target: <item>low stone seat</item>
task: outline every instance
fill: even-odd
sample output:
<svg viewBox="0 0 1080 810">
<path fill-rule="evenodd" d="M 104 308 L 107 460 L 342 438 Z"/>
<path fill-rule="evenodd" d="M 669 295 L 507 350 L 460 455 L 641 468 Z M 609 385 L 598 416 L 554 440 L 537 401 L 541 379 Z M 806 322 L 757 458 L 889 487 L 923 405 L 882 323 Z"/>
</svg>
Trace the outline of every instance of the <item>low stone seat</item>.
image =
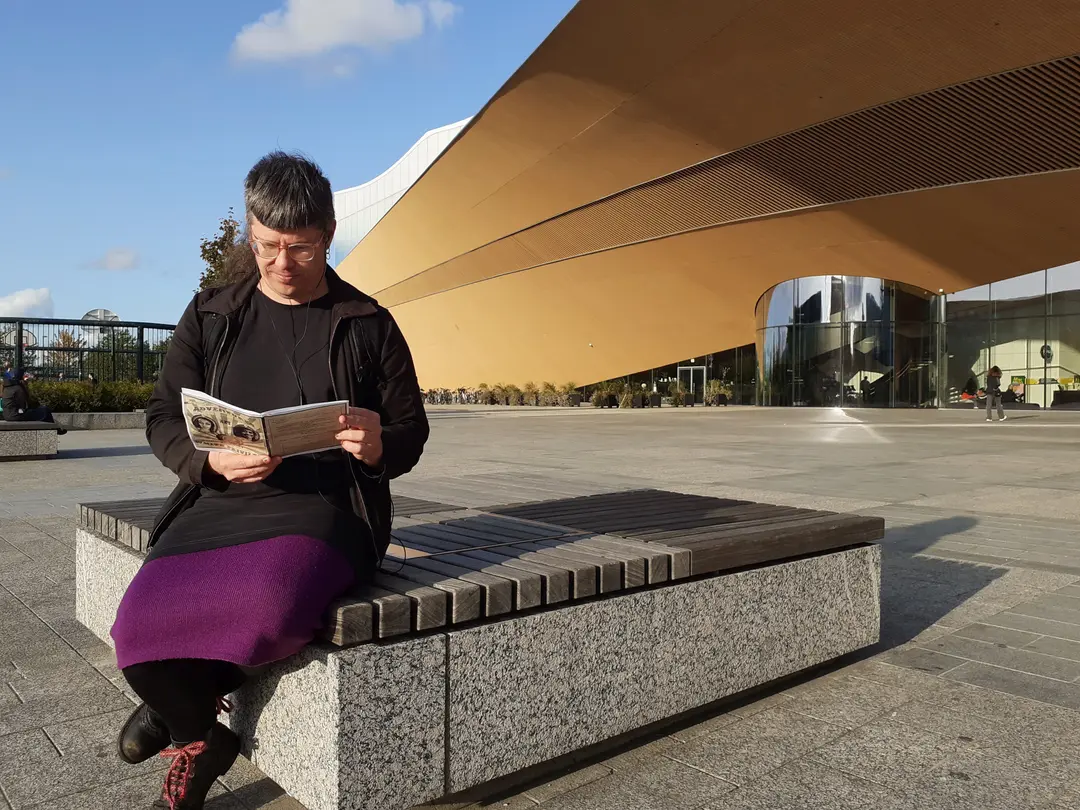
<svg viewBox="0 0 1080 810">
<path fill-rule="evenodd" d="M 0 461 L 35 460 L 55 457 L 58 452 L 57 424 L 42 422 L 24 422 L 0 420 Z"/>
<path fill-rule="evenodd" d="M 879 581 L 883 520 L 648 490 L 518 505 L 480 511 L 397 497 L 394 540 L 381 574 L 331 607 L 322 640 L 267 671 L 235 695 L 231 721 L 255 764 L 311 810 L 398 810 L 464 790 L 818 665 L 879 640 Z M 77 537 L 77 618 L 105 641 L 123 592 L 141 563 L 158 500 L 83 505 Z"/>
</svg>

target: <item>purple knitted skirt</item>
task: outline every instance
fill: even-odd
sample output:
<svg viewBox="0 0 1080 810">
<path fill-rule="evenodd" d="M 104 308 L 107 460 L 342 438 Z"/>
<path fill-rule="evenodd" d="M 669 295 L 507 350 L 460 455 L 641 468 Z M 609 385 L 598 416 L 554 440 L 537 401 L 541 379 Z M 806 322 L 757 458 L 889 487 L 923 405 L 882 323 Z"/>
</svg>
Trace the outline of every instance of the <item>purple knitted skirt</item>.
<svg viewBox="0 0 1080 810">
<path fill-rule="evenodd" d="M 148 561 L 138 572 L 122 599 L 111 634 L 115 642 L 119 668 L 150 661 L 184 658 L 221 660 L 244 666 L 256 666 L 289 657 L 309 643 L 324 624 L 324 615 L 329 603 L 348 589 L 355 579 L 352 567 L 342 553 L 318 539 L 303 535 L 284 535 L 233 546 L 162 557 Z"/>
</svg>

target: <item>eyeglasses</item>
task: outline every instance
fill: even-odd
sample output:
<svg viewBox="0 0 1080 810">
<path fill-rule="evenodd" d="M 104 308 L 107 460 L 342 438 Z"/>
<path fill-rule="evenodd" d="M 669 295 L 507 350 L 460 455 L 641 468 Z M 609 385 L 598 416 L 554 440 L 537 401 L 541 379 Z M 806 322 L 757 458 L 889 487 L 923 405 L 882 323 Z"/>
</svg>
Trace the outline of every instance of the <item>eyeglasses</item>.
<svg viewBox="0 0 1080 810">
<path fill-rule="evenodd" d="M 318 243 L 310 244 L 299 243 L 291 244 L 286 247 L 288 254 L 294 261 L 303 262 L 311 261 L 315 256 L 324 240 L 320 240 Z M 261 258 L 268 260 L 273 260 L 277 258 L 281 249 L 280 244 L 254 239 L 249 241 L 255 254 Z"/>
</svg>

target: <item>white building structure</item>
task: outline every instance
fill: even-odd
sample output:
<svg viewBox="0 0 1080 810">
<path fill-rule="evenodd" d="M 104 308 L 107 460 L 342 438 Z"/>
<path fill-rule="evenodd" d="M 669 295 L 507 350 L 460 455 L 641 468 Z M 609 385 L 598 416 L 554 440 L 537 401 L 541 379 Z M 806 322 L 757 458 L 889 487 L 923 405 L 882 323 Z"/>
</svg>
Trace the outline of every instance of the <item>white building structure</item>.
<svg viewBox="0 0 1080 810">
<path fill-rule="evenodd" d="M 354 248 L 437 158 L 471 119 L 465 120 L 426 132 L 395 164 L 377 177 L 361 185 L 337 191 L 334 195 L 337 229 L 332 246 L 333 263 L 338 264 Z"/>
</svg>

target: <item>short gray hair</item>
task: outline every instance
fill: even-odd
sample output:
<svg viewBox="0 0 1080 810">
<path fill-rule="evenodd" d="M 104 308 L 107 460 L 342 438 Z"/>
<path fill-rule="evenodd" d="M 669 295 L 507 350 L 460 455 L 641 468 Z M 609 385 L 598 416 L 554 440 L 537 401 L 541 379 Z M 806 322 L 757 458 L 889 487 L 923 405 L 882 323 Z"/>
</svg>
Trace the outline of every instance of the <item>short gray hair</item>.
<svg viewBox="0 0 1080 810">
<path fill-rule="evenodd" d="M 266 227 L 278 231 L 296 231 L 312 227 L 327 229 L 335 218 L 333 196 L 330 183 L 316 163 L 301 155 L 276 151 L 268 154 L 258 161 L 248 174 L 245 181 L 245 203 L 248 222 L 253 217 Z"/>
</svg>

